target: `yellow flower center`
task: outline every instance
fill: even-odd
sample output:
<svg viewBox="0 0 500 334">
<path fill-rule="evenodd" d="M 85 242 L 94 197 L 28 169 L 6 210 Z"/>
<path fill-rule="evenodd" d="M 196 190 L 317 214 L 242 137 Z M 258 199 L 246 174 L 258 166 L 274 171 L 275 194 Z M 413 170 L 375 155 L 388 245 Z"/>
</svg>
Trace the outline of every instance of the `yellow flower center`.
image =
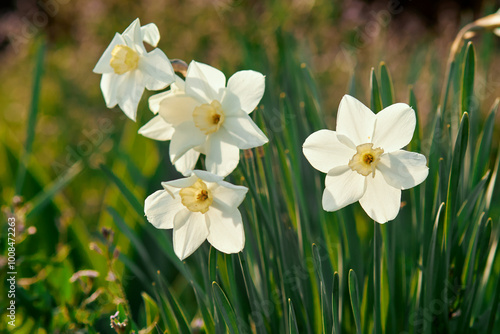
<svg viewBox="0 0 500 334">
<path fill-rule="evenodd" d="M 223 123 L 225 118 L 220 101 L 215 100 L 208 104 L 203 104 L 195 108 L 193 112 L 193 119 L 195 126 L 199 128 L 201 131 L 207 135 L 218 131 L 220 127 Z"/>
<path fill-rule="evenodd" d="M 181 189 L 179 193 L 181 197 L 181 203 L 191 211 L 196 212 L 206 213 L 213 201 L 213 198 L 210 190 L 208 189 L 206 184 L 199 178 L 192 186 Z"/>
<path fill-rule="evenodd" d="M 380 157 L 385 151 L 381 148 L 377 148 L 373 149 L 373 143 L 366 143 L 356 147 L 357 152 L 348 163 L 348 166 L 353 170 L 364 176 L 368 176 L 369 174 L 373 172 L 373 178 L 375 175 L 376 166 L 381 158 Z"/>
<path fill-rule="evenodd" d="M 111 53 L 112 57 L 110 61 L 110 65 L 113 69 L 116 74 L 123 74 L 129 71 L 131 71 L 137 68 L 139 60 L 139 56 L 136 51 L 125 45 L 116 45 L 113 49 Z"/>
</svg>

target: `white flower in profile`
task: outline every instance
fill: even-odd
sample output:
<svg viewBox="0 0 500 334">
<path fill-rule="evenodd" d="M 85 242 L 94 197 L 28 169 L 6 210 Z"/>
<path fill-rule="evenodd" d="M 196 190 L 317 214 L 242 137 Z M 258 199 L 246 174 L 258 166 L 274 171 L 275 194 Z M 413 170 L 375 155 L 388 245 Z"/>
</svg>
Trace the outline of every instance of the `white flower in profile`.
<svg viewBox="0 0 500 334">
<path fill-rule="evenodd" d="M 159 190 L 145 199 L 145 213 L 149 222 L 157 228 L 162 229 L 173 229 L 173 245 L 176 255 L 182 260 L 188 257 L 206 240 L 215 248 L 220 251 L 228 254 L 240 252 L 243 248 L 245 243 L 245 238 L 242 220 L 238 207 L 243 201 L 248 189 L 242 186 L 236 186 L 224 181 L 222 177 L 205 171 L 195 170 L 190 172 L 190 177 L 162 183 L 164 190 Z"/>
<path fill-rule="evenodd" d="M 188 68 L 185 82 L 178 78 L 169 91 L 152 96 L 149 101 L 150 108 L 157 116 L 139 130 L 140 134 L 156 140 L 171 140 L 170 147 L 170 157 L 177 170 L 183 173 L 194 168 L 200 154 L 206 154 L 206 166 L 208 171 L 221 176 L 226 176 L 234 170 L 239 162 L 239 150 L 261 146 L 268 142 L 267 138 L 251 119 L 249 115 L 256 107 L 264 94 L 265 86 L 265 78 L 261 73 L 249 70 L 237 72 L 229 78 L 226 88 L 226 78 L 222 72 L 208 65 L 192 61 Z"/>
<path fill-rule="evenodd" d="M 107 107 L 112 108 L 118 104 L 125 114 L 135 122 L 138 104 L 145 88 L 149 90 L 157 90 L 164 89 L 175 80 L 174 70 L 168 58 L 161 50 L 156 48 L 148 53 L 144 46 L 145 42 L 155 47 L 159 41 L 160 35 L 157 26 L 151 23 L 141 27 L 139 19 L 136 19 L 122 34 L 116 33 L 113 39 L 97 63 L 93 71 L 102 75 L 101 82 L 101 88 Z"/>
<path fill-rule="evenodd" d="M 321 130 L 310 135 L 303 144 L 304 154 L 313 167 L 322 172 L 327 173 L 322 201 L 323 208 L 327 211 L 336 211 L 358 200 L 368 216 L 380 224 L 394 219 L 399 212 L 401 201 L 401 190 L 412 188 L 425 180 L 428 174 L 425 155 L 401 150 L 411 141 L 416 125 L 415 112 L 411 107 L 403 103 L 394 104 L 375 114 L 358 100 L 346 94 L 340 104 L 337 117 L 337 131 Z"/>
</svg>

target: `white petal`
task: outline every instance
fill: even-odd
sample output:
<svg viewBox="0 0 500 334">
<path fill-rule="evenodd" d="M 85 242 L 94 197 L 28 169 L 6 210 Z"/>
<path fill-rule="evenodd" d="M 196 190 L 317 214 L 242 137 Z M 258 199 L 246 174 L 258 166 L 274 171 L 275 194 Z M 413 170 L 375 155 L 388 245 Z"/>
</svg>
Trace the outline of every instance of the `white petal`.
<svg viewBox="0 0 500 334">
<path fill-rule="evenodd" d="M 169 229 L 173 228 L 174 216 L 185 207 L 181 203 L 180 195 L 174 198 L 165 190 L 159 190 L 147 197 L 145 201 L 145 213 L 149 222 L 157 228 L 162 229 Z"/>
<path fill-rule="evenodd" d="M 159 113 L 167 122 L 171 124 L 175 127 L 187 121 L 192 121 L 192 115 L 195 108 L 201 104 L 195 99 L 185 94 L 180 93 L 174 94 L 166 95 L 160 103 Z"/>
<path fill-rule="evenodd" d="M 184 175 L 188 174 L 192 169 L 193 170 L 199 158 L 200 152 L 194 149 L 190 149 L 192 150 L 189 150 L 179 158 L 177 160 L 174 165 L 177 170 L 178 171 Z"/>
<path fill-rule="evenodd" d="M 151 111 L 155 114 L 157 114 L 159 112 L 160 106 L 161 101 L 167 97 L 168 96 L 172 94 L 172 92 L 170 91 L 166 91 L 150 96 L 150 98 L 148 100 L 149 107 Z"/>
<path fill-rule="evenodd" d="M 217 69 L 208 65 L 194 61 L 192 61 L 189 66 L 186 77 L 186 92 L 187 94 L 198 98 L 205 103 L 209 103 L 215 100 L 219 100 L 224 90 L 226 80 L 224 74 Z"/>
<path fill-rule="evenodd" d="M 362 144 L 371 142 L 372 139 L 375 121 L 375 114 L 362 103 L 353 97 L 345 94 L 340 103 L 337 118 L 337 125 L 336 129 L 337 133 L 346 136 L 357 146 Z"/>
<path fill-rule="evenodd" d="M 396 188 L 403 189 L 409 189 L 423 182 L 427 178 L 429 168 L 426 165 L 426 157 L 422 154 L 400 150 L 397 151 L 382 155 L 378 164 L 377 167 L 383 175 L 387 183 Z"/>
<path fill-rule="evenodd" d="M 193 185 L 197 180 L 198 179 L 196 175 L 191 175 L 191 176 L 183 178 L 165 182 L 160 183 L 168 193 L 173 197 L 179 197 L 178 194 L 181 188 L 189 187 Z"/>
<path fill-rule="evenodd" d="M 227 89 L 239 98 L 241 109 L 248 114 L 252 112 L 256 108 L 263 96 L 265 89 L 265 76 L 260 73 L 255 71 L 248 70 L 246 71 L 241 71 L 237 72 L 228 79 Z"/>
<path fill-rule="evenodd" d="M 103 73 L 101 80 L 100 85 L 107 108 L 113 108 L 118 102 L 118 88 L 120 84 L 123 80 L 125 76 L 120 76 L 113 73 Z"/>
<path fill-rule="evenodd" d="M 216 175 L 207 171 L 201 170 L 192 170 L 193 174 L 197 176 L 199 178 L 206 182 L 213 183 L 218 183 L 222 182 L 223 178 L 223 176 Z"/>
<path fill-rule="evenodd" d="M 134 121 L 136 121 L 137 108 L 141 98 L 144 91 L 143 76 L 140 71 L 136 70 L 119 76 L 124 78 L 118 88 L 118 104 L 122 110 L 128 117 Z"/>
<path fill-rule="evenodd" d="M 312 166 L 316 169 L 324 173 L 328 173 L 328 171 L 335 167 L 342 166 L 346 166 L 356 152 L 356 151 L 340 142 L 335 131 L 327 130 L 320 130 L 310 135 L 305 141 L 303 145 L 303 153 Z"/>
<path fill-rule="evenodd" d="M 260 129 L 247 114 L 242 113 L 238 116 L 227 117 L 224 122 L 222 126 L 231 136 L 231 142 L 237 145 L 241 149 L 247 149 L 255 147 L 261 146 L 268 142 L 268 139 L 265 135 Z"/>
<path fill-rule="evenodd" d="M 354 171 L 346 165 L 333 168 L 328 173 L 325 179 L 325 188 L 322 200 L 323 209 L 326 211 L 335 211 L 340 209 L 359 200 L 362 197 L 365 190 L 365 177 Z"/>
<path fill-rule="evenodd" d="M 224 212 L 212 207 L 207 213 L 209 234 L 207 238 L 211 245 L 223 253 L 230 254 L 239 252 L 243 249 L 245 242 L 245 237 L 241 214 L 240 214 L 239 210 L 234 210 L 230 212 Z"/>
<path fill-rule="evenodd" d="M 183 155 L 188 151 L 195 147 L 200 145 L 205 142 L 207 136 L 203 133 L 196 127 L 192 121 L 186 121 L 175 128 L 175 131 L 172 137 L 169 149 L 171 151 L 169 152 L 171 159 L 172 163 L 174 163 Z"/>
<path fill-rule="evenodd" d="M 376 116 L 375 128 L 372 141 L 375 147 L 381 147 L 387 153 L 398 150 L 407 145 L 412 139 L 416 124 L 416 119 L 414 110 L 406 104 L 402 103 L 396 103 L 380 111 Z"/>
<path fill-rule="evenodd" d="M 216 207 L 223 211 L 228 211 L 235 210 L 243 201 L 248 191 L 248 188 L 241 186 L 234 185 L 225 181 L 221 181 L 211 189 L 214 199 L 212 206 Z"/>
<path fill-rule="evenodd" d="M 154 47 L 156 47 L 160 39 L 160 35 L 158 27 L 153 23 L 148 24 L 141 27 L 142 40 L 147 43 Z"/>
<path fill-rule="evenodd" d="M 235 145 L 230 143 L 231 139 L 224 129 L 218 129 L 220 130 L 210 136 L 206 144 L 206 166 L 208 171 L 214 174 L 222 176 L 226 176 L 232 172 L 237 166 L 239 162 L 239 148 Z"/>
<path fill-rule="evenodd" d="M 169 60 L 165 54 L 159 49 L 154 49 L 154 50 L 144 55 L 140 59 L 139 68 L 145 75 L 145 85 L 148 90 L 158 90 L 163 89 L 175 81 L 175 77 L 173 68 Z"/>
<path fill-rule="evenodd" d="M 116 33 L 114 37 L 109 45 L 104 52 L 96 65 L 93 70 L 94 73 L 114 73 L 114 69 L 110 66 L 110 62 L 112 57 L 111 53 L 115 46 L 121 44 L 125 44 L 125 42 L 121 36 L 120 34 Z"/>
<path fill-rule="evenodd" d="M 206 239 L 209 233 L 205 217 L 204 215 L 198 212 L 192 212 L 186 209 L 178 212 L 175 216 L 174 220 L 173 243 L 174 251 L 179 258 L 183 260 L 193 253 Z"/>
<path fill-rule="evenodd" d="M 359 201 L 361 205 L 370 218 L 377 222 L 382 224 L 394 219 L 397 215 L 399 211 L 401 202 L 401 190 L 393 187 L 386 182 L 381 172 L 376 172 L 374 177 L 372 177 L 373 173 L 366 177 L 366 189 L 364 194 Z"/>
<path fill-rule="evenodd" d="M 143 43 L 142 34 L 140 26 L 140 21 L 138 18 L 132 22 L 122 34 L 123 39 L 126 41 L 127 46 L 133 48 L 141 54 L 145 53 L 145 49 Z"/>
<path fill-rule="evenodd" d="M 151 139 L 162 141 L 170 140 L 174 132 L 174 127 L 166 122 L 160 115 L 154 117 L 147 123 L 139 129 L 138 133 L 142 135 Z"/>
</svg>

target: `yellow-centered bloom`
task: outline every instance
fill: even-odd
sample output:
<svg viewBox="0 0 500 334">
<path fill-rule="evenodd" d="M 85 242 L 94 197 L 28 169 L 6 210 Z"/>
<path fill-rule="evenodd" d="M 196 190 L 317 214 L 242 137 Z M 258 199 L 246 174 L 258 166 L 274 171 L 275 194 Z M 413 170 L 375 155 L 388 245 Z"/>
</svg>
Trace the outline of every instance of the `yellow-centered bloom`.
<svg viewBox="0 0 500 334">
<path fill-rule="evenodd" d="M 176 255 L 182 260 L 191 255 L 206 239 L 216 249 L 225 253 L 237 253 L 243 249 L 245 242 L 245 237 L 241 214 L 238 209 L 248 190 L 246 187 L 236 186 L 224 181 L 222 177 L 205 171 L 196 170 L 188 172 L 189 176 L 185 178 L 161 183 L 164 189 L 157 191 L 145 199 L 145 213 L 149 222 L 159 229 L 173 229 L 173 245 Z"/>
<path fill-rule="evenodd" d="M 213 198 L 210 190 L 208 189 L 206 184 L 199 178 L 194 184 L 188 187 L 183 188 L 178 192 L 181 198 L 181 202 L 186 208 L 192 212 L 197 212 L 206 213 L 213 201 Z"/>
<path fill-rule="evenodd" d="M 381 224 L 394 219 L 399 212 L 401 200 L 401 191 L 415 186 L 424 181 L 428 174 L 425 155 L 401 150 L 412 138 L 416 122 L 414 111 L 408 105 L 401 103 L 394 104 L 375 114 L 355 98 L 345 94 L 340 104 L 337 117 L 337 131 L 321 130 L 310 135 L 303 144 L 304 154 L 313 167 L 327 174 L 322 202 L 323 208 L 327 211 L 335 211 L 357 201 L 371 218 Z"/>
<path fill-rule="evenodd" d="M 227 80 L 222 72 L 208 65 L 192 61 L 189 65 L 185 81 L 177 77 L 176 81 L 171 87 L 170 91 L 152 96 L 149 101 L 150 110 L 159 114 L 140 129 L 139 133 L 147 137 L 158 140 L 171 140 L 169 151 L 171 160 L 177 170 L 183 173 L 194 168 L 200 154 L 205 154 L 207 170 L 217 175 L 226 176 L 234 170 L 239 162 L 240 149 L 246 149 L 261 146 L 269 140 L 248 115 L 257 107 L 263 95 L 265 88 L 265 77 L 260 73 L 253 71 L 240 71 L 236 73 Z"/>
<path fill-rule="evenodd" d="M 173 68 L 167 56 L 159 49 L 155 48 L 151 52 L 147 52 L 144 46 L 144 42 L 156 47 L 160 37 L 158 29 L 155 24 L 149 24 L 141 27 L 139 19 L 136 19 L 122 34 L 116 33 L 113 39 L 97 63 L 93 71 L 102 75 L 101 82 L 101 88 L 107 107 L 112 108 L 118 105 L 127 116 L 135 121 L 139 101 L 145 89 L 152 90 L 164 89 L 175 80 Z"/>
<path fill-rule="evenodd" d="M 139 61 L 139 57 L 138 53 L 129 47 L 125 45 L 116 45 L 111 52 L 111 56 L 110 65 L 113 69 L 116 74 L 123 74 L 130 71 L 134 70 L 138 67 Z"/>
<path fill-rule="evenodd" d="M 384 150 L 380 148 L 373 149 L 373 143 L 365 143 L 356 147 L 357 152 L 348 163 L 348 166 L 353 170 L 364 176 L 367 176 L 371 173 L 373 173 L 373 177 L 375 177 L 376 166 L 380 160 L 380 156 L 383 154 Z"/>
</svg>

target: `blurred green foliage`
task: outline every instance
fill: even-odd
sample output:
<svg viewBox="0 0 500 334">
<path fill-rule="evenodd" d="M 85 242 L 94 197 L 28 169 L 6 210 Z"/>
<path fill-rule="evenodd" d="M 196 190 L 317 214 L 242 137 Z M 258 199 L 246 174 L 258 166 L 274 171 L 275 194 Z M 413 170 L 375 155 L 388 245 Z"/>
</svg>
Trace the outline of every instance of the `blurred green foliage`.
<svg viewBox="0 0 500 334">
<path fill-rule="evenodd" d="M 427 333 L 458 332 L 493 333 L 500 330 L 499 198 L 496 187 L 499 164 L 497 124 L 499 52 L 498 38 L 489 32 L 474 38 L 475 46 L 465 43 L 445 78 L 448 48 L 458 27 L 449 24 L 438 36 L 409 24 L 402 28 L 380 19 L 389 9 L 348 6 L 329 1 L 209 2 L 144 1 L 122 6 L 120 2 L 77 1 L 65 4 L 61 0 L 52 24 L 24 44 L 2 55 L 0 102 L 3 106 L 0 137 L 0 178 L 4 217 L 16 217 L 17 291 L 17 329 L 18 333 L 115 332 L 242 332 L 303 333 L 350 332 Z M 241 164 L 228 180 L 251 188 L 242 206 L 247 242 L 244 252 L 232 256 L 219 253 L 206 244 L 183 263 L 173 253 L 171 231 L 157 231 L 144 219 L 143 200 L 164 181 L 180 177 L 168 159 L 168 143 L 154 142 L 136 133 L 152 116 L 143 97 L 135 124 L 116 109 L 106 110 L 99 88 L 99 76 L 90 72 L 116 30 L 120 32 L 140 13 L 142 23 L 156 22 L 162 37 L 159 46 L 170 58 L 193 59 L 221 68 L 227 75 L 241 69 L 253 69 L 266 74 L 266 94 L 253 118 L 271 140 L 262 148 L 242 152 Z M 327 127 L 334 130 L 335 111 L 343 94 L 350 93 L 376 110 L 398 101 L 408 102 L 417 112 L 419 125 L 409 148 L 426 154 L 431 173 L 423 185 L 402 193 L 404 204 L 396 221 L 374 227 L 357 203 L 332 214 L 321 209 L 324 176 L 312 168 L 302 155 L 302 143 L 311 132 Z M 0 277 L 5 283 L 7 240 L 1 238 Z M 7 305 L 5 285 L 1 285 L 1 309 Z M 8 328 L 4 317 L 0 322 L 0 331 Z M 7 226 L 2 224 L 2 236 L 7 235 Z"/>
</svg>

